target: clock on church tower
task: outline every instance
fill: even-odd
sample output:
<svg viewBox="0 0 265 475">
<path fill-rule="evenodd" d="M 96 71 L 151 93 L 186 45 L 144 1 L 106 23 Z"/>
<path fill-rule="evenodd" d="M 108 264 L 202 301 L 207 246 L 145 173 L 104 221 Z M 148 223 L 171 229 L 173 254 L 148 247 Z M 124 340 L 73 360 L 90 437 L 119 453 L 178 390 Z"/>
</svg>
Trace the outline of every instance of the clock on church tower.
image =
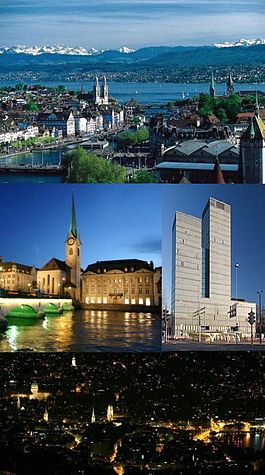
<svg viewBox="0 0 265 475">
<path fill-rule="evenodd" d="M 71 218 L 70 227 L 67 235 L 66 242 L 66 263 L 71 269 L 71 282 L 76 288 L 76 298 L 79 299 L 80 297 L 80 275 L 81 271 L 80 258 L 80 254 L 81 242 L 80 237 L 77 226 L 76 219 L 75 205 L 74 200 L 74 196 L 72 196 L 72 203 Z"/>
</svg>

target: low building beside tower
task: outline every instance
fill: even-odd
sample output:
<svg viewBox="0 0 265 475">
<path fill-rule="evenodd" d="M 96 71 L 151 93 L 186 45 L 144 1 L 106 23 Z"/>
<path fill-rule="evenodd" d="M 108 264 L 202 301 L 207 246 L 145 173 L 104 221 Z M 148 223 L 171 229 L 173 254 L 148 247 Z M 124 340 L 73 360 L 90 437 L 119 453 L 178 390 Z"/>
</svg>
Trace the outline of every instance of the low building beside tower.
<svg viewBox="0 0 265 475">
<path fill-rule="evenodd" d="M 155 307 L 159 308 L 161 304 L 161 268 L 155 268 L 153 262 L 148 262 L 136 259 L 128 259 L 126 260 L 101 261 L 88 265 L 85 271 L 82 275 L 82 303 L 91 308 L 107 308 L 118 307 L 127 309 L 132 308 L 146 308 Z"/>
</svg>

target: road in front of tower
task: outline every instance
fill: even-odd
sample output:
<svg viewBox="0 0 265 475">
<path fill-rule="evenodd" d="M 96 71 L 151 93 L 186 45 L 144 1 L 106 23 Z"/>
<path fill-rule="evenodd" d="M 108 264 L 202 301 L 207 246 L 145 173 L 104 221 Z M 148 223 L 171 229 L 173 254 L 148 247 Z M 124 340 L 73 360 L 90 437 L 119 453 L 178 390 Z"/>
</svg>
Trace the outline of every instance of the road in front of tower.
<svg viewBox="0 0 265 475">
<path fill-rule="evenodd" d="M 258 342 L 254 342 L 253 346 L 251 343 L 237 343 L 239 344 L 231 343 L 203 343 L 188 341 L 177 341 L 164 343 L 163 342 L 162 349 L 163 352 L 194 351 L 255 351 L 265 351 L 265 341 L 261 344 Z"/>
</svg>

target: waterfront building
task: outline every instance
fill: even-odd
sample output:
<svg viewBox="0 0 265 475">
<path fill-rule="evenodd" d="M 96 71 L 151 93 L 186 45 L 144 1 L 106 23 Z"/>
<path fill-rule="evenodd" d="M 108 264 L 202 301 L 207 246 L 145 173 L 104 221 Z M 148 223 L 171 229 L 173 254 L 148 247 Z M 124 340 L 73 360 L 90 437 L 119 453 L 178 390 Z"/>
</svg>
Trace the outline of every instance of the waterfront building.
<svg viewBox="0 0 265 475">
<path fill-rule="evenodd" d="M 101 261 L 88 265 L 82 276 L 82 302 L 91 307 L 104 308 L 114 306 L 127 309 L 126 307 L 142 308 L 159 307 L 161 303 L 161 268 L 155 268 L 152 262 L 148 262 L 136 259 L 126 259 L 128 260 Z"/>
<path fill-rule="evenodd" d="M 26 126 L 28 127 L 15 128 L 15 130 L 10 130 L 0 129 L 0 144 L 3 143 L 10 143 L 17 140 L 26 140 L 30 138 L 34 138 L 38 137 L 39 133 L 39 127 L 35 126 Z"/>
<path fill-rule="evenodd" d="M 104 129 L 109 129 L 116 128 L 120 126 L 124 123 L 124 113 L 123 109 L 119 108 L 113 109 L 115 108 L 112 108 L 103 113 L 103 125 Z"/>
<path fill-rule="evenodd" d="M 30 266 L 18 263 L 14 261 L 8 262 L 3 261 L 2 257 L 0 257 L 0 288 L 7 290 L 14 291 L 22 291 L 29 292 L 36 285 L 36 281 L 37 271 L 35 266 Z"/>
<path fill-rule="evenodd" d="M 89 113 L 87 116 L 87 133 L 93 133 L 98 132 L 103 130 L 103 115 L 97 111 L 98 112 Z"/>
<path fill-rule="evenodd" d="M 34 273 L 34 268 L 23 266 L 13 263 L 6 263 L 0 262 L 0 276 L 3 289 L 30 290 L 34 285 L 42 294 L 57 297 L 70 297 L 76 302 L 81 302 L 84 306 L 94 309 L 110 309 L 142 311 L 158 311 L 161 306 L 161 268 L 156 268 L 153 263 L 137 259 L 132 259 L 100 261 L 88 265 L 85 271 L 81 273 L 81 248 L 82 244 L 77 226 L 74 198 L 72 196 L 71 220 L 65 243 L 65 260 L 60 260 L 55 257 L 52 258 Z M 18 278 L 19 271 L 24 276 L 25 282 Z M 72 366 L 76 365 L 75 357 L 72 359 Z M 12 281 L 17 278 L 17 285 Z"/>
<path fill-rule="evenodd" d="M 240 141 L 241 154 L 240 169 L 241 179 L 243 183 L 250 183 L 265 184 L 265 125 L 261 117 L 259 107 L 258 100 L 257 98 L 256 103 L 255 115 L 251 117 L 250 122 L 246 130 L 243 134 Z"/>
<path fill-rule="evenodd" d="M 84 117 L 75 117 L 75 131 L 76 135 L 80 135 L 86 133 L 87 131 L 87 119 Z"/>
<path fill-rule="evenodd" d="M 75 136 L 75 119 L 72 111 L 65 111 L 61 112 L 42 112 L 37 116 L 37 120 L 38 124 L 45 126 L 48 130 L 52 130 L 54 128 L 58 129 L 62 131 L 64 137 L 71 136 Z"/>
<path fill-rule="evenodd" d="M 252 309 L 256 313 L 256 304 L 239 299 L 231 299 L 231 205 L 210 197 L 200 218 L 177 211 L 174 220 L 172 234 L 172 293 L 173 335 L 178 338 L 183 337 L 193 337 L 193 335 L 204 334 L 205 338 L 226 339 L 230 337 L 245 337 L 250 335 L 251 328 L 248 322 L 248 312 Z"/>
</svg>

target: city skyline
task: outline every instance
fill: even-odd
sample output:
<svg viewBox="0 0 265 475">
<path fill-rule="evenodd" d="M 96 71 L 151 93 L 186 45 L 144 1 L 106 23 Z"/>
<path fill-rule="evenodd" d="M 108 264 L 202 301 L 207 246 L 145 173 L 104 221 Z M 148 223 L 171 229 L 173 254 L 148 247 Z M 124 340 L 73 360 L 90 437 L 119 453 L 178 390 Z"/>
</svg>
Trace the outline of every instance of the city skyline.
<svg viewBox="0 0 265 475">
<path fill-rule="evenodd" d="M 135 49 L 152 45 L 156 46 L 165 45 L 171 46 L 184 45 L 199 45 L 222 41 L 235 41 L 242 37 L 257 37 L 262 36 L 264 29 L 263 25 L 264 3 L 256 0 L 238 0 L 232 4 L 227 0 L 223 0 L 217 3 L 206 0 L 195 0 L 187 2 L 176 0 L 165 1 L 161 0 L 128 2 L 128 0 L 101 0 L 100 2 L 81 0 L 74 2 L 70 0 L 65 0 L 63 11 L 59 0 L 49 0 L 44 4 L 38 0 L 31 1 L 23 0 L 13 0 L 8 3 L 0 1 L 0 24 L 4 45 L 9 46 L 16 44 L 24 44 L 28 46 L 36 44 L 45 45 L 49 44 L 64 43 L 71 47 L 79 45 L 90 48 L 118 48 L 122 46 L 127 46 Z M 219 24 L 222 24 L 222 29 L 219 33 Z M 235 9 L 237 18 L 234 22 Z M 78 30 L 78 39 L 75 38 Z M 89 41 L 87 33 L 89 29 Z"/>
<path fill-rule="evenodd" d="M 8 230 L 9 239 L 3 232 L 0 237 L 1 254 L 4 261 L 15 261 L 29 265 L 42 266 L 53 257 L 64 260 L 65 256 L 65 242 L 70 223 L 71 201 L 72 192 L 74 192 L 78 227 L 83 245 L 81 252 L 81 260 L 83 269 L 90 263 L 102 260 L 126 259 L 133 258 L 151 261 L 156 265 L 161 265 L 161 226 L 160 187 L 146 187 L 138 184 L 131 188 L 118 185 L 92 185 L 88 187 L 67 185 L 63 187 L 59 185 L 28 185 L 26 195 L 23 185 L 14 185 L 2 188 L 0 195 L 0 208 L 3 228 Z M 141 206 L 144 200 L 145 206 Z"/>
<path fill-rule="evenodd" d="M 232 225 L 232 230 L 231 235 L 232 241 L 231 245 L 232 249 L 231 260 L 231 279 L 232 297 L 234 298 L 236 294 L 235 283 L 235 264 L 239 262 L 238 277 L 238 298 L 257 302 L 257 291 L 264 288 L 263 263 L 265 260 L 262 237 L 264 230 L 264 225 L 261 219 L 262 213 L 262 208 L 265 198 L 262 188 L 255 186 L 255 191 L 244 186 L 236 185 L 221 187 L 218 185 L 212 185 L 204 186 L 198 185 L 191 190 L 190 187 L 177 189 L 168 188 L 164 190 L 162 201 L 162 214 L 163 218 L 162 229 L 163 248 L 162 252 L 163 258 L 163 295 L 168 307 L 170 306 L 171 270 L 171 231 L 175 212 L 180 211 L 199 218 L 204 207 L 210 196 L 231 205 Z M 252 231 L 258 227 L 258 232 Z"/>
</svg>

